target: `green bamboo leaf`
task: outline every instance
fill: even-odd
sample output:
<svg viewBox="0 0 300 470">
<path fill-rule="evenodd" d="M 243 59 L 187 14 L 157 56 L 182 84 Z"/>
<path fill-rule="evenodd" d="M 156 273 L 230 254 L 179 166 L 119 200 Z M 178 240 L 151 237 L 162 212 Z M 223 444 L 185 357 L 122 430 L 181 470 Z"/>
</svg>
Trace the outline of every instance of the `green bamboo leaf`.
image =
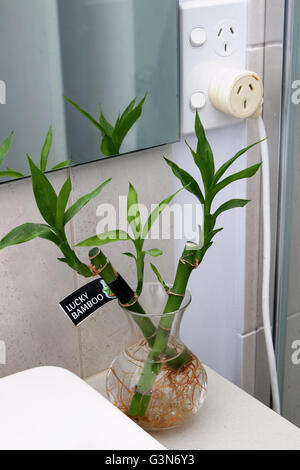
<svg viewBox="0 0 300 470">
<path fill-rule="evenodd" d="M 116 148 L 111 138 L 110 137 L 105 135 L 102 140 L 101 147 L 100 149 L 104 156 L 114 156 L 119 154 L 119 149 Z"/>
<path fill-rule="evenodd" d="M 50 151 L 52 145 L 53 137 L 52 126 L 50 126 L 49 130 L 46 137 L 42 150 L 41 155 L 40 166 L 40 170 L 43 172 L 45 172 L 47 168 L 48 159 Z"/>
<path fill-rule="evenodd" d="M 114 144 L 116 148 L 120 149 L 121 145 L 122 145 L 123 141 L 130 130 L 136 122 L 140 117 L 142 113 L 144 103 L 146 99 L 146 94 L 139 104 L 124 115 L 121 118 L 115 128 L 112 136 Z"/>
<path fill-rule="evenodd" d="M 100 235 L 96 235 L 81 242 L 76 245 L 76 247 L 81 247 L 100 246 L 108 244 L 114 242 L 127 240 L 131 240 L 131 238 L 125 231 L 119 230 L 112 230 L 114 231 L 109 231 L 104 233 Z"/>
<path fill-rule="evenodd" d="M 113 127 L 106 119 L 102 112 L 101 111 L 99 122 L 103 129 L 104 129 L 105 135 L 109 136 L 108 137 L 112 138 L 114 128 Z"/>
<path fill-rule="evenodd" d="M 136 262 L 137 260 L 137 259 L 135 255 L 129 252 L 126 252 L 122 254 L 128 257 L 133 258 Z"/>
<path fill-rule="evenodd" d="M 9 168 L 8 167 L 6 171 L 0 171 L 0 177 L 7 177 L 20 178 L 25 177 L 25 175 L 12 169 Z"/>
<path fill-rule="evenodd" d="M 58 258 L 58 261 L 62 262 L 68 265 L 71 269 L 75 271 L 80 275 L 87 278 L 92 276 L 92 274 L 90 270 L 87 266 L 82 263 L 80 263 L 76 262 L 76 260 L 68 258 Z"/>
<path fill-rule="evenodd" d="M 7 167 L 7 171 L 12 173 L 16 175 L 16 177 L 24 177 L 26 176 L 22 173 L 11 168 Z"/>
<path fill-rule="evenodd" d="M 141 226 L 141 220 L 138 202 L 138 197 L 137 193 L 135 189 L 131 183 L 129 183 L 129 189 L 127 199 L 127 220 L 131 228 L 135 238 L 137 238 L 140 236 Z"/>
<path fill-rule="evenodd" d="M 64 218 L 65 212 L 72 188 L 71 180 L 69 176 L 66 181 L 62 187 L 60 192 L 58 196 L 57 203 L 56 224 L 56 228 L 59 230 L 63 230 L 64 224 Z"/>
<path fill-rule="evenodd" d="M 36 238 L 44 236 L 50 233 L 53 233 L 50 228 L 42 224 L 27 223 L 22 225 L 15 228 L 4 237 L 0 242 L 0 250 L 1 250 L 10 246 L 16 245 L 28 242 Z"/>
<path fill-rule="evenodd" d="M 115 125 L 115 127 L 125 123 L 130 113 L 134 110 L 137 98 L 136 96 L 129 104 L 121 116 L 119 116 Z"/>
<path fill-rule="evenodd" d="M 218 193 L 223 189 L 232 183 L 236 181 L 249 178 L 255 175 L 259 169 L 261 165 L 261 163 L 259 163 L 243 170 L 228 177 L 223 180 L 215 186 L 213 187 L 208 196 L 208 200 L 211 202 Z"/>
<path fill-rule="evenodd" d="M 215 220 L 218 216 L 226 211 L 236 208 L 244 207 L 250 202 L 249 200 L 239 199 L 235 199 L 228 201 L 219 207 L 215 213 L 214 214 L 214 215 Z"/>
<path fill-rule="evenodd" d="M 151 214 L 148 219 L 143 229 L 142 234 L 142 239 L 145 239 L 152 226 L 158 218 L 160 215 L 170 203 L 178 193 L 182 191 L 183 188 L 182 188 L 171 196 L 167 198 L 160 203 L 158 205 Z"/>
<path fill-rule="evenodd" d="M 214 184 L 216 184 L 228 169 L 237 159 L 243 155 L 249 150 L 255 146 L 267 139 L 262 139 L 264 140 L 259 141 L 244 148 L 238 152 L 237 152 L 235 156 L 224 163 L 216 173 L 214 179 Z"/>
<path fill-rule="evenodd" d="M 212 177 L 210 173 L 209 168 L 205 159 L 201 158 L 197 154 L 191 147 L 188 143 L 189 142 L 185 141 L 190 150 L 196 164 L 200 171 L 206 195 L 209 191 L 212 183 Z"/>
<path fill-rule="evenodd" d="M 56 170 L 67 167 L 68 166 L 71 164 L 71 159 L 64 161 L 58 164 L 51 168 L 51 170 Z"/>
<path fill-rule="evenodd" d="M 30 167 L 32 178 L 32 182 L 33 190 L 36 202 L 40 212 L 44 219 L 50 226 L 55 227 L 56 223 L 57 200 L 57 196 L 53 187 L 50 182 L 44 174 L 34 163 L 28 155 L 27 156 Z"/>
<path fill-rule="evenodd" d="M 74 102 L 66 97 L 65 98 L 67 102 L 68 102 L 74 107 L 91 122 L 92 122 L 97 129 L 103 134 L 101 135 L 105 135 L 105 132 L 103 128 L 97 120 L 92 117 L 88 112 L 84 110 L 78 105 Z"/>
<path fill-rule="evenodd" d="M 1 166 L 5 157 L 8 153 L 10 149 L 12 144 L 12 140 L 14 132 L 12 131 L 6 139 L 1 143 L 0 148 L 0 166 Z"/>
<path fill-rule="evenodd" d="M 119 125 L 121 119 L 121 115 L 119 111 L 119 113 L 115 124 L 115 127 Z"/>
<path fill-rule="evenodd" d="M 172 169 L 173 173 L 181 182 L 183 186 L 185 186 L 188 191 L 195 195 L 202 205 L 203 203 L 204 205 L 204 197 L 200 188 L 198 184 L 194 178 L 187 172 L 178 166 L 178 165 L 171 161 L 166 158 L 164 158 L 166 162 L 170 167 Z"/>
<path fill-rule="evenodd" d="M 64 225 L 66 225 L 78 212 L 94 198 L 99 195 L 99 194 L 106 185 L 110 182 L 112 178 L 109 178 L 97 188 L 92 192 L 84 196 L 83 196 L 66 211 L 64 218 Z"/>
<path fill-rule="evenodd" d="M 130 113 L 135 107 L 135 106 L 137 98 L 136 96 L 130 103 L 122 114 L 121 116 L 120 113 L 115 124 L 115 128 L 119 128 L 117 127 L 125 123 Z"/>
<path fill-rule="evenodd" d="M 225 229 L 221 228 L 216 230 L 215 230 L 211 232 L 207 238 L 206 245 L 206 247 L 208 243 L 210 246 L 210 243 L 215 236 L 219 233 Z"/>
<path fill-rule="evenodd" d="M 215 171 L 215 167 L 213 153 L 211 149 L 210 145 L 206 137 L 206 134 L 203 126 L 199 116 L 198 109 L 196 112 L 195 127 L 195 131 L 198 141 L 197 149 L 197 153 L 198 157 L 196 161 L 197 166 L 200 168 L 199 164 L 199 160 L 202 159 L 205 163 L 207 165 L 210 178 L 212 181 Z"/>
<path fill-rule="evenodd" d="M 60 249 L 61 241 L 57 235 L 51 230 L 50 230 L 42 233 L 39 237 L 40 238 L 47 240 L 53 243 L 59 247 Z"/>
<path fill-rule="evenodd" d="M 127 118 L 129 114 L 134 108 L 136 103 L 137 97 L 135 97 L 130 103 L 125 110 L 122 115 L 118 117 L 117 123 L 120 122 L 124 122 Z"/>
<path fill-rule="evenodd" d="M 153 257 L 158 257 L 162 255 L 163 255 L 163 251 L 159 249 L 153 248 L 155 249 L 152 249 L 148 250 L 144 253 L 147 254 Z"/>
<path fill-rule="evenodd" d="M 167 292 L 169 289 L 168 285 L 166 284 L 155 265 L 151 264 L 152 271 L 153 271 L 157 278 L 160 283 Z"/>
</svg>

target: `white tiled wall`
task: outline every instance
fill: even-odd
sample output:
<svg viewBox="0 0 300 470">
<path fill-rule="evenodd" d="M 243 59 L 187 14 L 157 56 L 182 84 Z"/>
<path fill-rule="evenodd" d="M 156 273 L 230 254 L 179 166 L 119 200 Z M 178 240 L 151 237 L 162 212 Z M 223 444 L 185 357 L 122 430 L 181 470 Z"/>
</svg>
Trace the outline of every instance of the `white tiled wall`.
<svg viewBox="0 0 300 470">
<path fill-rule="evenodd" d="M 271 192 L 272 244 L 273 248 L 272 265 L 272 280 L 274 276 L 277 216 L 279 144 L 280 126 L 282 74 L 283 36 L 284 12 L 284 0 L 249 0 L 249 30 L 248 67 L 263 74 L 265 88 L 264 121 L 266 126 L 271 159 Z M 262 252 L 257 249 L 262 246 L 262 223 L 260 203 L 260 184 L 258 180 L 249 180 L 248 185 L 248 198 L 256 202 L 247 208 L 246 294 L 245 303 L 244 329 L 241 336 L 243 344 L 243 361 L 242 365 L 243 375 L 242 385 L 245 390 L 253 394 L 266 404 L 270 404 L 270 389 L 268 367 L 266 356 L 261 310 L 261 267 Z M 248 143 L 258 139 L 255 122 L 248 121 Z M 271 302 L 274 297 L 274 293 L 271 281 Z M 253 159 L 259 159 L 259 151 Z"/>
</svg>

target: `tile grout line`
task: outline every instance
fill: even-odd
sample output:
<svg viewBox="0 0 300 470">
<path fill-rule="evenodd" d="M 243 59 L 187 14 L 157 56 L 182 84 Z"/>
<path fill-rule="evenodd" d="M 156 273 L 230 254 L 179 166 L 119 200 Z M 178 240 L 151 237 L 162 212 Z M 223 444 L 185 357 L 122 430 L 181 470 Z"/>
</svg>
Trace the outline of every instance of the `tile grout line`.
<svg viewBox="0 0 300 470">
<path fill-rule="evenodd" d="M 262 332 L 264 331 L 264 326 L 260 326 L 260 327 L 250 332 L 246 333 L 238 333 L 238 336 L 243 339 L 246 339 L 252 336 Z M 273 323 L 271 326 L 273 330 Z"/>
<path fill-rule="evenodd" d="M 251 51 L 259 48 L 277 47 L 282 47 L 283 45 L 283 41 L 277 40 L 279 41 L 274 41 L 259 43 L 247 46 L 247 49 Z"/>
<path fill-rule="evenodd" d="M 291 319 L 295 319 L 296 317 L 300 316 L 300 312 L 296 312 L 296 313 L 289 315 L 287 315 L 287 320 Z"/>
</svg>

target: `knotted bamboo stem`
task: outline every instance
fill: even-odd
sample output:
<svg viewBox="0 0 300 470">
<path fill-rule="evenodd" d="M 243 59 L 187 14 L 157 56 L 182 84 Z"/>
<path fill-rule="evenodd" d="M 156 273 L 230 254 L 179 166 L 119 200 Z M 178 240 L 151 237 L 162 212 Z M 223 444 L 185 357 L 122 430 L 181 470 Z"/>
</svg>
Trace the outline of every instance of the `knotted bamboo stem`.
<svg viewBox="0 0 300 470">
<path fill-rule="evenodd" d="M 146 411 L 151 398 L 151 393 L 154 382 L 162 367 L 161 356 L 166 350 L 173 321 L 175 316 L 169 314 L 179 310 L 184 298 L 187 286 L 191 273 L 199 265 L 199 252 L 196 248 L 196 244 L 188 242 L 185 247 L 183 254 L 178 264 L 174 285 L 169 293 L 169 297 L 160 322 L 152 349 L 147 359 L 138 384 L 132 399 L 130 408 L 128 412 L 130 416 L 145 416 Z M 186 354 L 185 350 L 182 354 Z M 189 351 L 188 356 L 191 357 Z"/>
</svg>

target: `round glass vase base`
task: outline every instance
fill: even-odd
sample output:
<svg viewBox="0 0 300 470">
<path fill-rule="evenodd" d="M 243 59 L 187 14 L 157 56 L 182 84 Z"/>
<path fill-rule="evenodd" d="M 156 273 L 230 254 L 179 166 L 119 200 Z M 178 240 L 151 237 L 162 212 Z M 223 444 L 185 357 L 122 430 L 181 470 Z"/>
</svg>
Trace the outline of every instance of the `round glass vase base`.
<svg viewBox="0 0 300 470">
<path fill-rule="evenodd" d="M 106 389 L 109 400 L 122 411 L 139 425 L 149 431 L 169 430 L 179 426 L 197 413 L 204 403 L 207 395 L 207 375 L 205 369 L 197 357 L 192 354 L 189 362 L 176 371 L 172 369 L 164 362 L 159 363 L 161 367 L 153 385 L 150 395 L 151 397 L 144 416 L 130 416 L 129 411 L 134 394 L 142 373 L 149 350 L 144 339 L 141 340 L 128 348 L 114 360 L 108 371 L 106 379 Z"/>
</svg>

